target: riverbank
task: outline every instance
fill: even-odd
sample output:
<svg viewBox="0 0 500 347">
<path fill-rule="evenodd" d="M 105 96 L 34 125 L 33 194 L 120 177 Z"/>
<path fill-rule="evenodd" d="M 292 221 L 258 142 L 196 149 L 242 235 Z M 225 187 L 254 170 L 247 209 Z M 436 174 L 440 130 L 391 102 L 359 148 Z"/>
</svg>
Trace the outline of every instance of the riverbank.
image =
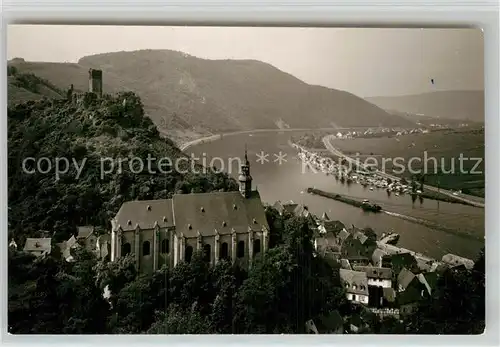
<svg viewBox="0 0 500 347">
<path fill-rule="evenodd" d="M 218 134 L 216 135 L 212 135 L 192 140 L 179 145 L 179 150 L 184 151 L 188 149 L 193 146 L 202 144 L 207 143 L 218 140 L 222 138 L 222 134 Z"/>
<path fill-rule="evenodd" d="M 199 135 L 203 137 L 192 138 L 187 141 L 181 141 L 177 143 L 179 148 L 183 151 L 188 149 L 193 146 L 210 142 L 215 141 L 227 136 L 231 136 L 247 134 L 262 133 L 271 133 L 275 132 L 280 133 L 290 132 L 305 131 L 327 131 L 338 130 L 353 129 L 351 128 L 287 128 L 277 128 L 275 129 L 262 129 L 244 130 L 232 132 L 225 133 L 213 134 L 207 136 Z"/>
<path fill-rule="evenodd" d="M 434 200 L 438 201 L 443 202 L 458 204 L 462 204 L 467 206 L 480 207 L 475 204 L 470 203 L 466 201 L 457 199 L 441 193 L 428 190 L 424 189 L 424 190 L 420 195 L 422 198 Z"/>
<path fill-rule="evenodd" d="M 330 135 L 324 137 L 323 141 L 328 150 L 334 155 L 345 160 L 346 163 L 359 169 L 360 168 L 365 171 L 370 171 L 371 178 L 375 181 L 371 183 L 377 187 L 390 186 L 389 181 L 397 184 L 396 190 L 396 194 L 405 193 L 413 194 L 414 192 L 409 189 L 408 185 L 403 184 L 401 178 L 393 175 L 391 175 L 377 169 L 373 170 L 361 164 L 356 160 L 346 155 L 336 148 L 330 143 Z M 434 200 L 445 201 L 451 203 L 457 203 L 480 208 L 484 208 L 484 201 L 476 201 L 480 198 L 474 197 L 474 199 L 470 197 L 455 195 L 456 193 L 425 184 L 419 193 L 427 193 L 427 198 Z"/>
<path fill-rule="evenodd" d="M 328 157 L 324 157 L 316 151 L 312 151 L 292 142 L 289 139 L 288 144 L 292 147 L 299 150 L 298 157 L 307 164 L 313 166 L 328 175 L 332 175 L 336 179 L 348 184 L 357 183 L 369 188 L 370 190 L 377 189 L 386 189 L 389 193 L 393 193 L 397 196 L 406 194 L 416 198 L 427 199 L 451 203 L 457 203 L 472 206 L 476 206 L 463 200 L 456 199 L 451 196 L 432 191 L 428 189 L 413 191 L 411 187 L 407 184 L 403 184 L 398 180 L 377 176 L 377 172 L 369 171 L 363 168 L 351 167 L 339 163 L 340 161 L 336 162 Z M 340 154 L 338 157 L 341 158 Z"/>
</svg>

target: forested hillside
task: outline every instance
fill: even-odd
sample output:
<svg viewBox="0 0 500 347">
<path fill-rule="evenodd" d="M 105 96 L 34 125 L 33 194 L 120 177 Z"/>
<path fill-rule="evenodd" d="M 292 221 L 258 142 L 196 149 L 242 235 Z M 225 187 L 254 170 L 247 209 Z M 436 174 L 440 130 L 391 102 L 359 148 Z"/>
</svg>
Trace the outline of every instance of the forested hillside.
<svg viewBox="0 0 500 347">
<path fill-rule="evenodd" d="M 93 225 L 108 229 L 110 220 L 124 201 L 136 199 L 150 199 L 169 198 L 175 191 L 194 192 L 217 190 L 232 190 L 237 188 L 236 183 L 226 175 L 212 172 L 196 175 L 188 172 L 183 174 L 173 168 L 158 167 L 160 158 L 168 158 L 174 163 L 175 159 L 184 155 L 170 140 L 161 137 L 150 118 L 145 117 L 141 100 L 132 93 L 123 93 L 98 99 L 92 93 L 86 93 L 77 101 L 73 102 L 62 99 L 46 99 L 21 103 L 8 108 L 8 141 L 9 231 L 22 245 L 25 235 L 41 236 L 40 231 L 54 231 L 56 241 L 66 239 L 75 229 L 77 225 Z M 146 166 L 148 155 L 154 158 L 151 174 L 147 166 L 138 174 L 137 167 L 125 161 L 120 172 L 117 160 L 139 158 Z M 65 158 L 69 161 L 67 172 L 61 174 L 58 180 L 55 174 L 56 158 Z M 64 171 L 66 165 L 59 159 L 60 170 Z M 26 170 L 22 168 L 25 158 L 33 158 L 26 162 Z"/>
</svg>

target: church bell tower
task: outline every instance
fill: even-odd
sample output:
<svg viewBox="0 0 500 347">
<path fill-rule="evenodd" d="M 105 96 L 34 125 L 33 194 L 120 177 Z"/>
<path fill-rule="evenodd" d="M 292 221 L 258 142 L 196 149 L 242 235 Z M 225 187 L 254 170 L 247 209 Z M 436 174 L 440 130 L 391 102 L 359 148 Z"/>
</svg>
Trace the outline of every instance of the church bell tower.
<svg viewBox="0 0 500 347">
<path fill-rule="evenodd" d="M 239 188 L 240 192 L 245 198 L 249 198 L 251 194 L 252 184 L 252 178 L 250 174 L 250 164 L 248 160 L 246 145 L 245 148 L 245 159 L 244 163 L 241 167 L 239 178 L 240 187 Z"/>
</svg>

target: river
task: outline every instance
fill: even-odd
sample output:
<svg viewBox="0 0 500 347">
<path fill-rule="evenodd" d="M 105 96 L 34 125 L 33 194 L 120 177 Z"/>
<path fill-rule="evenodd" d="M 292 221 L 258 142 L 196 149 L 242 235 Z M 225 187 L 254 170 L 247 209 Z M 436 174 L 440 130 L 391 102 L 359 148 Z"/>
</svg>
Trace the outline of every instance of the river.
<svg viewBox="0 0 500 347">
<path fill-rule="evenodd" d="M 291 137 L 304 132 L 295 132 L 242 134 L 230 136 L 225 136 L 218 140 L 193 146 L 185 151 L 188 155 L 192 154 L 198 158 L 205 158 L 208 164 L 214 158 L 218 158 L 211 163 L 219 169 L 224 164 L 224 171 L 228 172 L 236 179 L 238 175 L 238 164 L 236 159 L 229 166 L 230 158 L 243 158 L 246 143 L 254 185 L 258 190 L 264 203 L 272 204 L 279 199 L 283 202 L 291 201 L 306 205 L 311 212 L 319 216 L 326 212 L 331 220 L 339 220 L 348 225 L 354 224 L 358 227 L 371 227 L 379 234 L 389 231 L 397 232 L 401 236 L 398 245 L 439 259 L 447 252 L 474 259 L 484 244 L 485 223 L 484 208 L 426 200 L 413 202 L 410 196 L 402 196 L 388 195 L 384 189 L 377 189 L 373 191 L 356 184 L 346 185 L 323 173 L 314 171 L 304 166 L 297 157 L 297 153 L 288 143 Z M 370 213 L 343 203 L 305 193 L 309 186 L 362 199 L 368 199 L 381 205 L 387 213 Z M 263 163 L 256 160 L 261 152 L 268 155 Z M 284 159 L 279 165 L 277 156 L 281 152 Z"/>
</svg>

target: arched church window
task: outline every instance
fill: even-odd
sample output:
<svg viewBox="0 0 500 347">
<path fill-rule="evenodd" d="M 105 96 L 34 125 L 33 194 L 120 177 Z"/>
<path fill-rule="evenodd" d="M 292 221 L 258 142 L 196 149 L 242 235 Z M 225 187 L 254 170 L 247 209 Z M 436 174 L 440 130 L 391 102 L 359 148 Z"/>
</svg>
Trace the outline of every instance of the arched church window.
<svg viewBox="0 0 500 347">
<path fill-rule="evenodd" d="M 185 260 L 186 262 L 190 262 L 193 254 L 193 247 L 191 246 L 187 246 L 185 250 Z"/>
<path fill-rule="evenodd" d="M 237 247 L 237 257 L 240 258 L 244 257 L 245 253 L 245 242 L 243 241 L 239 241 Z"/>
<path fill-rule="evenodd" d="M 145 241 L 143 244 L 143 256 L 146 256 L 150 255 L 150 243 L 149 241 Z"/>
<path fill-rule="evenodd" d="M 261 250 L 261 243 L 260 239 L 255 239 L 253 243 L 253 254 L 258 254 Z"/>
<path fill-rule="evenodd" d="M 222 243 L 220 251 L 220 259 L 227 259 L 229 258 L 228 243 L 224 242 L 225 243 Z"/>
<path fill-rule="evenodd" d="M 209 244 L 205 244 L 203 247 L 203 257 L 205 262 L 210 262 L 211 258 L 211 246 Z"/>
<path fill-rule="evenodd" d="M 126 243 L 122 245 L 122 256 L 125 256 L 131 253 L 131 247 L 130 243 Z"/>
<path fill-rule="evenodd" d="M 168 239 L 164 239 L 163 241 L 162 239 L 161 246 L 161 253 L 164 254 L 168 254 L 169 252 L 169 241 Z"/>
</svg>

